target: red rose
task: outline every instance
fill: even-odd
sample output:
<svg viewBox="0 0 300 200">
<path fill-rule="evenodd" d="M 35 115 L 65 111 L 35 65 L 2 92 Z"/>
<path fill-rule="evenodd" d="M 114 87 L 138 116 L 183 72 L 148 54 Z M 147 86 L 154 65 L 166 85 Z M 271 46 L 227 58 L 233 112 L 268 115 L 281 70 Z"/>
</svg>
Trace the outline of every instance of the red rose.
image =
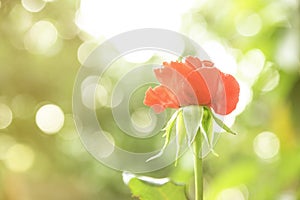
<svg viewBox="0 0 300 200">
<path fill-rule="evenodd" d="M 170 63 L 164 62 L 162 68 L 158 68 L 154 70 L 156 77 L 161 84 L 153 89 L 149 88 L 146 92 L 144 104 L 153 108 L 156 113 L 159 113 L 163 111 L 167 108 L 177 108 L 190 105 L 210 106 L 216 113 L 223 115 L 229 114 L 234 110 L 239 99 L 239 90 L 240 92 L 239 84 L 233 76 L 224 73 L 217 69 L 212 62 L 206 60 L 202 61 L 199 58 L 190 56 L 185 58 L 185 62 L 172 62 Z"/>
</svg>

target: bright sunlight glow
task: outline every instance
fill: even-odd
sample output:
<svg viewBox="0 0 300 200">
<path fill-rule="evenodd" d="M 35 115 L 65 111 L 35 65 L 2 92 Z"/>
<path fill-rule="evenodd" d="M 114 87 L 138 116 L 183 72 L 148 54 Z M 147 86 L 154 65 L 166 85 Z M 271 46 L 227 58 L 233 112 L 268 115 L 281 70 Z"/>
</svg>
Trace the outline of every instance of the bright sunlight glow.
<svg viewBox="0 0 300 200">
<path fill-rule="evenodd" d="M 170 29 L 175 31 L 179 30 L 181 23 L 181 15 L 192 7 L 193 0 L 181 1 L 166 0 L 162 1 L 158 0 L 146 1 L 133 0 L 123 1 L 114 0 L 108 1 L 81 0 L 80 8 L 77 14 L 76 23 L 80 28 L 96 38 L 103 36 L 107 38 L 120 33 L 134 29 L 141 28 L 159 28 Z M 167 7 L 172 12 L 165 11 Z"/>
</svg>

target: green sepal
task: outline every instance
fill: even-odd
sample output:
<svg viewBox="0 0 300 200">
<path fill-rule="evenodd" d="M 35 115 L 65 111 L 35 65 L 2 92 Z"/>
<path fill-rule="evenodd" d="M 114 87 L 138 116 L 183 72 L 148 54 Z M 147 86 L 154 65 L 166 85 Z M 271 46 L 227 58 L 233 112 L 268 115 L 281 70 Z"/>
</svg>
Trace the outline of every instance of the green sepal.
<svg viewBox="0 0 300 200">
<path fill-rule="evenodd" d="M 214 151 L 213 147 L 213 143 L 212 142 L 214 137 L 213 126 L 213 119 L 211 114 L 208 109 L 209 108 L 203 107 L 203 114 L 201 122 L 200 131 L 202 134 L 205 143 L 202 144 L 201 149 L 202 147 L 201 152 L 203 152 L 205 147 L 208 148 L 208 151 L 213 153 L 213 155 L 218 156 L 218 154 Z M 206 145 L 208 146 L 205 146 Z"/>
<path fill-rule="evenodd" d="M 195 106 L 191 105 L 193 106 L 188 106 L 183 108 L 183 117 L 186 130 L 187 138 L 189 147 L 193 142 L 194 140 L 199 128 L 201 125 L 203 110 L 201 106 Z"/>
<path fill-rule="evenodd" d="M 178 117 L 179 112 L 181 112 L 181 109 L 178 109 L 178 110 L 174 112 L 169 121 L 168 121 L 166 126 L 162 130 L 162 131 L 166 131 L 165 132 L 162 137 L 165 137 L 165 142 L 162 148 L 159 153 L 153 156 L 146 160 L 146 162 L 148 162 L 152 160 L 161 156 L 166 148 L 170 141 L 171 134 L 176 121 L 177 115 Z"/>
<path fill-rule="evenodd" d="M 175 165 L 176 167 L 179 155 L 180 150 L 183 143 L 186 138 L 186 129 L 185 124 L 183 118 L 183 114 L 182 109 L 178 114 L 177 118 L 176 119 L 176 147 L 177 145 L 176 152 L 176 156 Z"/>
<path fill-rule="evenodd" d="M 210 109 L 207 110 L 211 113 L 211 116 L 213 116 L 214 121 L 224 130 L 228 133 L 235 135 L 237 135 L 237 133 L 232 130 L 218 118 L 216 117 Z"/>
<path fill-rule="evenodd" d="M 210 135 L 213 131 L 213 125 L 212 116 L 208 109 L 205 106 L 203 109 L 203 114 L 201 123 L 202 127 L 207 134 Z"/>
</svg>

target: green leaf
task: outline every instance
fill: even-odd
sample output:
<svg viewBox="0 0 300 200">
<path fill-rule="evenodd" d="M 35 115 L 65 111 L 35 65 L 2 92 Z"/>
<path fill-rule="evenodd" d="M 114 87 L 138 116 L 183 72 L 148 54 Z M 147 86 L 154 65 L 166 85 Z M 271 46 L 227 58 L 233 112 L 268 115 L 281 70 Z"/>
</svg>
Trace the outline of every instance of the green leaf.
<svg viewBox="0 0 300 200">
<path fill-rule="evenodd" d="M 208 110 L 213 117 L 215 122 L 224 130 L 228 133 L 230 133 L 234 135 L 236 135 L 238 134 L 233 131 L 225 124 L 218 118 L 216 117 L 210 109 L 208 109 Z"/>
<path fill-rule="evenodd" d="M 179 185 L 169 181 L 163 184 L 157 184 L 143 180 L 140 179 L 135 177 L 130 180 L 128 184 L 133 196 L 138 198 L 141 200 L 187 200 L 187 198 L 185 194 L 185 186 L 183 185 Z"/>
</svg>

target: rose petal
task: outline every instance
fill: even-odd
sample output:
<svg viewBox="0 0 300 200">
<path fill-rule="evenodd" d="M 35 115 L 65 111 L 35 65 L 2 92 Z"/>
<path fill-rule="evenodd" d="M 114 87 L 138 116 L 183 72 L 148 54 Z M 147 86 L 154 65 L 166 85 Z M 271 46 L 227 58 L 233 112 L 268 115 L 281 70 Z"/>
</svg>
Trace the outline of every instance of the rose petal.
<svg viewBox="0 0 300 200">
<path fill-rule="evenodd" d="M 175 70 L 182 75 L 182 76 L 187 77 L 187 76 L 190 72 L 194 70 L 194 67 L 192 66 L 185 65 L 184 63 L 176 61 L 177 62 L 169 62 L 171 63 L 164 62 L 163 65 L 164 67 L 171 68 Z"/>
<path fill-rule="evenodd" d="M 186 78 L 180 73 L 175 69 L 170 66 L 171 67 L 165 67 L 159 68 L 154 70 L 154 72 L 158 81 L 164 86 L 166 87 L 173 92 L 176 96 L 181 106 L 188 105 L 190 105 L 193 101 L 194 105 L 197 101 L 197 98 L 195 92 L 194 94 L 193 89 Z M 182 65 L 183 69 L 186 66 Z M 191 95 L 186 95 L 186 94 L 190 94 Z"/>
<path fill-rule="evenodd" d="M 179 104 L 177 99 L 175 95 L 167 88 L 163 86 L 158 86 L 154 88 L 155 89 L 149 88 L 146 92 L 146 94 L 144 100 L 144 104 L 153 108 L 156 113 L 159 113 L 165 110 L 165 108 L 179 108 Z"/>
<path fill-rule="evenodd" d="M 185 60 L 185 64 L 196 69 L 203 67 L 213 67 L 214 65 L 214 63 L 210 61 L 206 60 L 201 61 L 200 59 L 196 57 L 188 56 Z"/>
<path fill-rule="evenodd" d="M 188 82 L 189 82 L 193 89 L 193 93 L 190 95 L 188 94 L 190 93 L 186 92 L 187 95 L 192 96 L 195 94 L 197 98 L 197 102 L 196 103 L 192 101 L 192 99 L 191 98 L 190 105 L 200 104 L 198 105 L 209 105 L 211 101 L 211 95 L 208 87 L 209 83 L 206 80 L 205 74 L 203 74 L 203 68 L 199 68 L 198 70 L 195 70 L 191 72 L 187 78 Z"/>
<path fill-rule="evenodd" d="M 221 71 L 214 67 L 214 63 L 207 60 L 202 61 L 196 57 L 190 56 L 186 58 L 184 63 L 178 61 L 169 63 L 164 62 L 162 68 L 155 69 L 154 72 L 161 85 L 153 89 L 148 89 L 145 99 L 145 104 L 153 107 L 156 112 L 161 112 L 166 108 L 177 108 L 181 106 L 196 105 L 209 106 L 213 108 L 216 113 L 224 115 L 228 114 L 234 110 L 239 98 L 239 85 L 233 76 L 222 73 Z"/>
<path fill-rule="evenodd" d="M 164 63 L 164 67 L 155 69 L 154 71 L 157 78 L 160 83 L 170 89 L 176 96 L 179 101 L 181 106 L 190 105 L 210 105 L 211 99 L 210 90 L 208 89 L 208 85 L 215 84 L 214 80 L 215 80 L 214 76 L 218 76 L 218 70 L 215 68 L 197 68 L 196 70 L 190 66 L 186 64 L 177 62 L 172 62 L 170 63 Z M 201 61 L 198 58 L 188 57 L 188 60 L 195 62 Z M 209 73 L 205 73 L 206 71 Z M 200 74 L 203 72 L 204 74 Z"/>
<path fill-rule="evenodd" d="M 189 56 L 185 58 L 185 62 L 186 64 L 187 65 L 193 68 L 194 69 L 200 68 L 202 67 L 202 63 L 200 59 L 196 57 Z"/>
<path fill-rule="evenodd" d="M 239 100 L 239 96 L 240 88 L 238 83 L 235 78 L 231 75 L 222 73 L 223 72 L 219 72 L 220 76 L 222 80 L 223 87 L 224 92 L 219 92 L 215 94 L 214 93 L 213 101 L 211 106 L 217 114 L 226 115 L 230 113 L 235 109 L 237 104 Z"/>
<path fill-rule="evenodd" d="M 206 60 L 205 60 L 201 62 L 203 63 L 202 64 L 206 67 L 213 67 L 214 65 L 214 63 L 210 61 Z"/>
</svg>

